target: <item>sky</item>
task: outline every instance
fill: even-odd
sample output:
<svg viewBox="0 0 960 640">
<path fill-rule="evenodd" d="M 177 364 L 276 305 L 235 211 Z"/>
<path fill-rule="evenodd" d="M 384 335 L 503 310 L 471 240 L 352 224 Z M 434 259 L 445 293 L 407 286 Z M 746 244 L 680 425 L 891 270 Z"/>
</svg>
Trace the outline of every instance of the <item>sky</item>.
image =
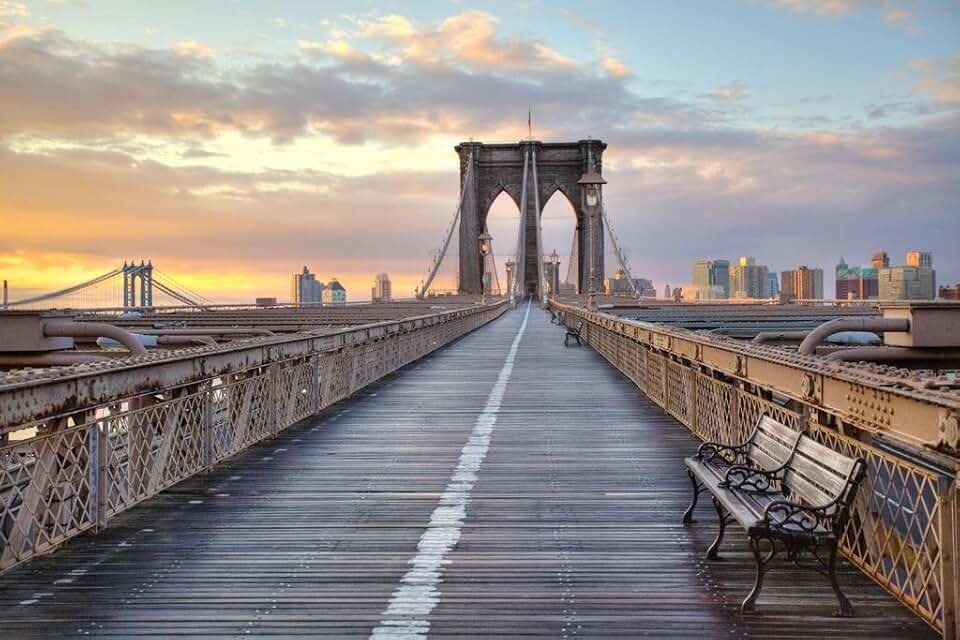
<svg viewBox="0 0 960 640">
<path fill-rule="evenodd" d="M 900 264 L 907 249 L 932 250 L 940 284 L 960 281 L 960 0 L 795 0 L 411 2 L 0 0 L 0 277 L 10 280 L 11 299 L 66 286 L 115 268 L 126 259 L 147 259 L 210 299 L 250 303 L 255 296 L 289 297 L 289 276 L 306 264 L 323 279 L 338 276 L 355 300 L 368 299 L 375 273 L 389 272 L 397 296 L 409 295 L 425 275 L 459 199 L 455 146 L 459 141 L 514 142 L 527 136 L 527 110 L 532 111 L 534 137 L 548 142 L 600 138 L 609 145 L 604 157 L 605 205 L 636 277 L 652 278 L 658 288 L 690 282 L 694 260 L 751 255 L 778 272 L 801 264 L 824 267 L 829 294 L 836 260 L 863 265 L 881 248 Z M 572 208 L 557 196 L 545 205 L 544 244 L 567 260 L 574 222 Z M 517 208 L 504 197 L 491 210 L 491 233 L 501 263 L 515 239 Z M 456 255 L 440 271 L 450 287 Z"/>
</svg>

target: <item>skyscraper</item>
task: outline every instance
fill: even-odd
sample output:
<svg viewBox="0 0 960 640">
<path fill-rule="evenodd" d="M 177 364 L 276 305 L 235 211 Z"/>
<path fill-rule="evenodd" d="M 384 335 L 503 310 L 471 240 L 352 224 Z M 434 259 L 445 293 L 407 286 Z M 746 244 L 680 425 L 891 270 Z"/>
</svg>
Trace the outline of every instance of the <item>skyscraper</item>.
<svg viewBox="0 0 960 640">
<path fill-rule="evenodd" d="M 937 291 L 936 286 L 936 274 L 932 262 L 932 256 L 930 252 L 913 250 L 906 253 L 906 265 L 883 268 L 878 271 L 879 287 L 879 297 L 883 300 L 934 300 Z"/>
<path fill-rule="evenodd" d="M 796 300 L 823 299 L 823 270 L 819 268 L 810 268 L 806 266 L 800 266 L 793 270 L 783 271 L 781 275 L 781 298 L 787 300 Z"/>
<path fill-rule="evenodd" d="M 738 298 L 749 298 L 760 299 L 769 297 L 769 268 L 765 265 L 757 265 L 754 256 L 741 256 L 736 264 L 729 269 L 730 278 L 729 283 L 730 296 Z"/>
<path fill-rule="evenodd" d="M 866 267 L 848 266 L 845 260 L 842 256 L 835 268 L 835 300 L 864 299 L 874 299 L 878 297 L 879 288 L 878 277 L 878 267 Z M 880 253 L 875 255 L 872 264 L 883 264 L 884 260 L 889 263 L 888 259 L 884 258 L 885 254 Z M 881 254 L 881 258 L 876 257 Z"/>
<path fill-rule="evenodd" d="M 730 294 L 729 265 L 729 261 L 721 259 L 716 260 L 699 260 L 694 264 L 693 275 L 693 284 L 698 290 L 711 291 L 719 291 L 713 287 L 719 287 L 720 295 L 714 297 L 719 298 L 727 298 Z"/>
<path fill-rule="evenodd" d="M 917 250 L 911 250 L 906 252 L 906 266 L 932 268 L 932 255 L 930 252 Z"/>
<path fill-rule="evenodd" d="M 871 262 L 871 266 L 875 269 L 879 269 L 889 267 L 889 258 L 886 252 L 882 251 L 877 251 L 872 257 Z"/>
<path fill-rule="evenodd" d="M 768 277 L 768 287 L 767 296 L 773 298 L 779 296 L 781 291 L 779 282 L 778 277 L 776 272 L 769 272 Z"/>
<path fill-rule="evenodd" d="M 311 273 L 304 264 L 302 272 L 292 276 L 291 289 L 291 302 L 298 304 L 320 304 L 323 300 L 324 284 L 316 280 L 315 274 Z"/>
<path fill-rule="evenodd" d="M 333 277 L 323 290 L 323 300 L 324 304 L 346 304 L 346 290 L 341 284 L 336 277 Z"/>
<path fill-rule="evenodd" d="M 388 302 L 392 300 L 392 284 L 387 273 L 380 273 L 375 276 L 375 282 L 372 291 L 372 302 Z"/>
</svg>

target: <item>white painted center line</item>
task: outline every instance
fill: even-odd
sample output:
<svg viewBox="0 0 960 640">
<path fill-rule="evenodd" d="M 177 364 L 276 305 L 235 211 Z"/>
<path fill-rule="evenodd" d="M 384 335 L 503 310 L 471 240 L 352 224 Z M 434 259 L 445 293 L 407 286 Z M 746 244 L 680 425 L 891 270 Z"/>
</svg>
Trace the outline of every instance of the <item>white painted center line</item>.
<svg viewBox="0 0 960 640">
<path fill-rule="evenodd" d="M 371 632 L 370 639 L 406 639 L 413 640 L 427 637 L 430 625 L 428 617 L 440 600 L 439 586 L 447 562 L 446 557 L 459 540 L 471 491 L 477 480 L 477 474 L 485 458 L 521 340 L 526 328 L 531 306 L 529 301 L 523 320 L 510 348 L 498 377 L 476 422 L 470 437 L 462 449 L 458 464 L 430 519 L 429 525 L 421 537 L 414 558 L 409 562 L 411 566 L 394 592 L 378 626 Z"/>
</svg>

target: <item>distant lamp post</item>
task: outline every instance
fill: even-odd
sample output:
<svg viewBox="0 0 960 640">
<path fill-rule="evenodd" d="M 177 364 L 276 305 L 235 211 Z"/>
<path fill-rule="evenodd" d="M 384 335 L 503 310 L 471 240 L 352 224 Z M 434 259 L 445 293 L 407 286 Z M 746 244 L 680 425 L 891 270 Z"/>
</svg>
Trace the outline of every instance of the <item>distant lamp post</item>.
<svg viewBox="0 0 960 640">
<path fill-rule="evenodd" d="M 485 305 L 486 299 L 486 294 L 490 281 L 490 276 L 486 269 L 487 261 L 487 257 L 490 255 L 492 243 L 492 237 L 486 230 L 478 237 L 479 251 L 482 258 L 482 279 L 481 284 L 482 290 L 481 303 Z"/>
<path fill-rule="evenodd" d="M 551 271 L 549 284 L 550 292 L 550 298 L 555 300 L 558 294 L 559 282 L 559 268 L 560 258 L 555 248 L 550 255 L 549 258 L 551 266 Z"/>
</svg>

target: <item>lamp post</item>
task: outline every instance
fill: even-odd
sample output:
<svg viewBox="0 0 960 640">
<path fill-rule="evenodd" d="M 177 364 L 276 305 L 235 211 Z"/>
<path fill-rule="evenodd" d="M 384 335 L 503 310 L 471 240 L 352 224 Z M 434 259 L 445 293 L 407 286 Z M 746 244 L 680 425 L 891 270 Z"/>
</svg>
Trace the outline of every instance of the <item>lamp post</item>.
<svg viewBox="0 0 960 640">
<path fill-rule="evenodd" d="M 551 267 L 549 286 L 550 290 L 550 298 L 554 300 L 557 298 L 559 285 L 559 268 L 560 258 L 555 248 L 549 256 Z"/>
<path fill-rule="evenodd" d="M 602 215 L 601 192 L 601 186 L 607 182 L 596 171 L 592 158 L 592 153 L 588 153 L 587 172 L 578 180 L 583 196 L 583 208 L 588 221 L 587 245 L 588 275 L 589 282 L 588 291 L 588 306 L 592 309 L 596 309 L 596 290 L 598 274 L 597 261 L 603 259 L 602 254 L 598 256 L 597 251 L 601 237 L 602 231 L 600 227 Z"/>
<path fill-rule="evenodd" d="M 490 280 L 490 276 L 487 270 L 487 258 L 490 253 L 492 237 L 486 230 L 478 237 L 479 249 L 482 261 L 482 272 L 481 285 L 482 289 L 481 304 L 485 304 L 486 300 L 486 294 Z"/>
</svg>

